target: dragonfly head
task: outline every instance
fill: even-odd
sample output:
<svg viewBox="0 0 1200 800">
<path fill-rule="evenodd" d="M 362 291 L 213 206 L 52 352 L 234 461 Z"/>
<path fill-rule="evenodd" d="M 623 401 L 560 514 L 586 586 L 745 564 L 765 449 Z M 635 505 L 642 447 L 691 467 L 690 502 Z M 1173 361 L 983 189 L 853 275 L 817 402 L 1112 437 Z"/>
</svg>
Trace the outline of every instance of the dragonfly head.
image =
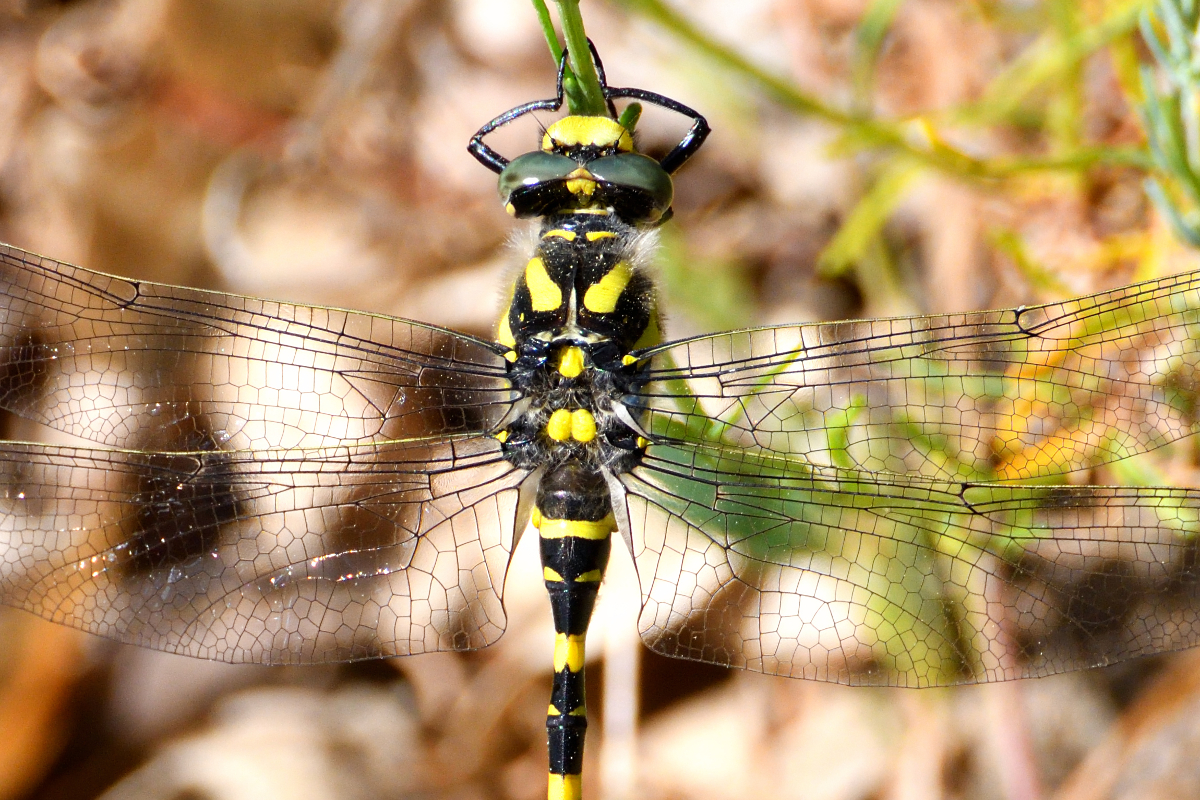
<svg viewBox="0 0 1200 800">
<path fill-rule="evenodd" d="M 665 219 L 673 198 L 673 184 L 669 175 L 658 161 L 635 151 L 631 134 L 624 126 L 609 117 L 572 115 L 562 118 L 547 128 L 542 138 L 541 149 L 514 158 L 500 173 L 499 191 L 509 213 L 519 218 L 535 217 L 578 210 L 609 209 L 630 224 L 655 224 Z"/>
</svg>

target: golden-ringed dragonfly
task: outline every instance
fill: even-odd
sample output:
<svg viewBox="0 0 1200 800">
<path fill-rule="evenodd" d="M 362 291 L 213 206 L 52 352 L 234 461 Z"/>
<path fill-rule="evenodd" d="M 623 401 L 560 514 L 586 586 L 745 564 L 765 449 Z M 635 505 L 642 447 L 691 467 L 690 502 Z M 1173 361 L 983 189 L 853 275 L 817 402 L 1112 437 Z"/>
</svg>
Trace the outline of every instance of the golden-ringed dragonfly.
<svg viewBox="0 0 1200 800">
<path fill-rule="evenodd" d="M 583 637 L 617 531 L 637 566 L 643 603 L 639 626 L 646 645 L 660 654 L 772 674 L 858 685 L 925 687 L 1046 675 L 1200 644 L 1200 490 L 1050 484 L 1067 473 L 1142 453 L 1194 433 L 1200 425 L 1200 272 L 1169 277 L 1065 302 L 978 313 L 758 328 L 662 342 L 651 269 L 655 227 L 670 215 L 673 173 L 700 148 L 709 129 L 697 112 L 652 92 L 605 87 L 609 115 L 563 117 L 545 128 L 540 149 L 509 161 L 484 144 L 484 136 L 515 118 L 563 106 L 561 66 L 557 97 L 520 106 L 488 123 L 471 141 L 470 152 L 497 173 L 508 210 L 536 225 L 536 245 L 513 282 L 494 342 L 407 320 L 122 279 L 6 247 L 0 248 L 0 409 L 100 445 L 95 448 L 16 442 L 0 443 L 0 600 L 51 620 L 125 642 L 206 659 L 267 664 L 315 664 L 485 647 L 504 632 L 503 583 L 516 540 L 530 521 L 536 529 L 555 621 L 554 684 L 547 718 L 551 798 L 578 798 L 584 732 Z M 660 161 L 641 154 L 613 105 L 626 97 L 690 117 L 689 134 Z"/>
</svg>

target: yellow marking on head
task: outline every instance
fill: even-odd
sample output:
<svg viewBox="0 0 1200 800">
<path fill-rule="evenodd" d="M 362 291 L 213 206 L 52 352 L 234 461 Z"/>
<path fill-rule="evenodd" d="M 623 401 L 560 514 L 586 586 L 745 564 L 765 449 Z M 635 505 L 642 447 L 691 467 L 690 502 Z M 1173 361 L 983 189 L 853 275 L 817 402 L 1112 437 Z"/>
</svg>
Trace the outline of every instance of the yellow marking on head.
<svg viewBox="0 0 1200 800">
<path fill-rule="evenodd" d="M 543 523 L 543 517 L 539 509 L 535 506 L 532 511 L 531 516 L 531 523 L 535 529 L 540 529 Z"/>
<path fill-rule="evenodd" d="M 552 311 L 558 309 L 562 304 L 563 298 L 561 289 L 548 274 L 542 258 L 534 257 L 527 264 L 525 270 L 525 281 L 530 293 L 531 306 L 534 311 Z"/>
<path fill-rule="evenodd" d="M 570 193 L 582 197 L 585 201 L 591 198 L 597 187 L 597 182 L 589 171 L 581 167 L 566 176 L 565 186 Z"/>
<path fill-rule="evenodd" d="M 558 633 L 555 640 L 554 655 L 554 669 L 555 673 L 562 672 L 564 668 L 575 674 L 583 670 L 585 658 L 585 638 L 581 635 L 577 635 Z"/>
<path fill-rule="evenodd" d="M 605 518 L 596 521 L 576 520 L 542 519 L 538 528 L 540 537 L 546 539 L 554 539 L 570 537 L 592 540 L 602 540 L 608 538 L 616 528 L 614 515 L 610 512 Z"/>
<path fill-rule="evenodd" d="M 606 274 L 598 281 L 589 287 L 584 296 L 584 307 L 591 312 L 599 314 L 605 314 L 613 312 L 622 293 L 628 284 L 632 276 L 632 269 L 628 263 L 620 261 Z"/>
<path fill-rule="evenodd" d="M 581 776 L 577 774 L 560 775 L 551 773 L 549 775 L 548 800 L 582 800 Z"/>
<path fill-rule="evenodd" d="M 546 239 L 554 237 L 561 238 L 569 242 L 573 242 L 577 236 L 575 232 L 563 229 L 553 229 L 542 235 L 541 239 Z"/>
<path fill-rule="evenodd" d="M 631 152 L 633 148 L 632 138 L 628 130 L 611 118 L 603 116 L 588 116 L 572 115 L 560 119 L 547 128 L 542 141 L 542 149 L 548 152 L 553 150 L 555 146 L 564 147 L 589 146 L 602 148 L 615 146 L 619 152 Z"/>
<path fill-rule="evenodd" d="M 543 577 L 545 581 L 559 583 L 564 582 L 564 580 L 560 574 L 554 570 L 548 567 L 544 567 L 543 572 Z"/>
<path fill-rule="evenodd" d="M 548 707 L 547 715 L 552 717 L 561 716 L 562 712 L 559 711 L 555 705 L 551 704 Z"/>
<path fill-rule="evenodd" d="M 583 573 L 574 579 L 574 582 L 600 582 L 603 578 L 602 571 L 597 569 Z"/>
<path fill-rule="evenodd" d="M 516 211 L 515 206 L 511 203 L 507 203 L 505 206 L 505 210 L 509 215 L 514 216 L 516 215 Z"/>
<path fill-rule="evenodd" d="M 611 238 L 617 238 L 617 233 L 610 231 L 591 231 L 586 233 L 586 239 L 590 242 L 594 242 L 602 239 Z"/>
<path fill-rule="evenodd" d="M 574 346 L 564 348 L 559 356 L 558 370 L 561 375 L 566 378 L 574 378 L 581 374 L 585 367 L 585 359 L 584 354 L 581 348 Z"/>
<path fill-rule="evenodd" d="M 506 442 L 509 436 L 509 432 L 506 430 L 501 430 L 496 433 L 493 438 L 497 440 L 502 443 Z"/>
<path fill-rule="evenodd" d="M 572 424 L 572 417 L 571 412 L 565 409 L 557 409 L 551 415 L 546 424 L 545 429 L 546 434 L 553 440 L 558 441 L 565 441 L 571 438 Z"/>
<path fill-rule="evenodd" d="M 585 409 L 579 409 L 571 412 L 571 436 L 574 440 L 584 443 L 590 442 L 595 438 L 597 430 L 595 419 L 592 413 Z"/>
</svg>

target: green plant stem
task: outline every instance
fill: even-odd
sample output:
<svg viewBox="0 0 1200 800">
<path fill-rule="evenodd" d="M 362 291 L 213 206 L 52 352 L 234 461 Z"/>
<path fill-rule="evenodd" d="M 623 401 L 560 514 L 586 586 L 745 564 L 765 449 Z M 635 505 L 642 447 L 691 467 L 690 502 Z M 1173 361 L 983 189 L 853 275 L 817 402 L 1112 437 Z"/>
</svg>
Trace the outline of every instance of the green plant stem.
<svg viewBox="0 0 1200 800">
<path fill-rule="evenodd" d="M 557 66 L 562 56 L 562 49 L 548 8 L 544 0 L 531 0 L 553 59 Z"/>
<path fill-rule="evenodd" d="M 558 7 L 571 68 L 577 82 L 577 96 L 570 97 L 569 109 L 572 114 L 603 116 L 608 114 L 608 110 L 595 65 L 592 60 L 590 50 L 579 7 L 579 0 L 554 0 Z"/>
<path fill-rule="evenodd" d="M 798 113 L 823 119 L 844 130 L 844 141 L 860 149 L 878 148 L 904 154 L 929 167 L 963 178 L 1003 178 L 1026 172 L 1081 169 L 1096 164 L 1146 164 L 1146 159 L 1134 150 L 1113 151 L 1107 148 L 1083 148 L 1049 157 L 1024 157 L 989 159 L 975 158 L 942 142 L 917 140 L 925 137 L 909 134 L 905 123 L 888 122 L 841 110 L 798 88 L 793 83 L 750 62 L 737 52 L 706 35 L 661 0 L 616 0 L 623 6 L 656 22 L 713 62 L 753 83 L 782 105 Z"/>
</svg>

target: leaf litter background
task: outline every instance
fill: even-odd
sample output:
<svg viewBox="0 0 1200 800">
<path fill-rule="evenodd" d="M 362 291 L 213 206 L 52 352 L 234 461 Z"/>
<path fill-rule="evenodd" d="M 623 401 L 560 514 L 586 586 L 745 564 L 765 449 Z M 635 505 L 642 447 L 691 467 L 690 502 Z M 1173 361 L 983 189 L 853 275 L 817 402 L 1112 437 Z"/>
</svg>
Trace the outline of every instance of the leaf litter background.
<svg viewBox="0 0 1200 800">
<path fill-rule="evenodd" d="M 806 93 L 803 115 L 682 39 L 647 0 L 586 2 L 583 13 L 614 83 L 657 90 L 702 110 L 717 132 L 677 182 L 677 219 L 664 232 L 659 268 L 671 336 L 743 325 L 1000 307 L 1060 298 L 1196 267 L 1145 197 L 1137 64 L 1152 61 L 1135 28 L 1140 2 L 1108 0 L 702 0 L 676 6 L 701 31 Z M 489 334 L 507 273 L 520 259 L 491 177 L 463 149 L 475 128 L 504 109 L 551 92 L 554 69 L 525 0 L 80 0 L 63 4 L 0 0 L 0 240 L 100 270 L 148 279 L 394 314 Z M 544 795 L 544 718 L 553 637 L 531 537 L 519 548 L 507 589 L 510 629 L 500 644 L 481 652 L 318 668 L 228 667 L 113 644 L 0 609 L 0 798 L 218 800 L 249 798 L 536 798 Z M 1200 795 L 1200 654 L 1185 653 L 1040 680 L 951 690 L 864 690 L 776 679 L 667 660 L 637 648 L 635 584 L 619 547 L 590 642 L 591 729 L 587 797 L 929 800 L 936 798 L 1182 798 Z M 1081 481 L 1198 484 L 1196 443 L 1076 477 Z M 662 150 L 683 130 L 678 120 L 647 113 L 642 144 Z M 510 154 L 533 145 L 531 128 L 500 137 Z M 3 420 L 8 438 L 43 436 L 17 420 Z M 838 108 L 872 115 L 872 125 L 849 124 Z M 635 667 L 639 683 L 618 680 Z"/>
</svg>

